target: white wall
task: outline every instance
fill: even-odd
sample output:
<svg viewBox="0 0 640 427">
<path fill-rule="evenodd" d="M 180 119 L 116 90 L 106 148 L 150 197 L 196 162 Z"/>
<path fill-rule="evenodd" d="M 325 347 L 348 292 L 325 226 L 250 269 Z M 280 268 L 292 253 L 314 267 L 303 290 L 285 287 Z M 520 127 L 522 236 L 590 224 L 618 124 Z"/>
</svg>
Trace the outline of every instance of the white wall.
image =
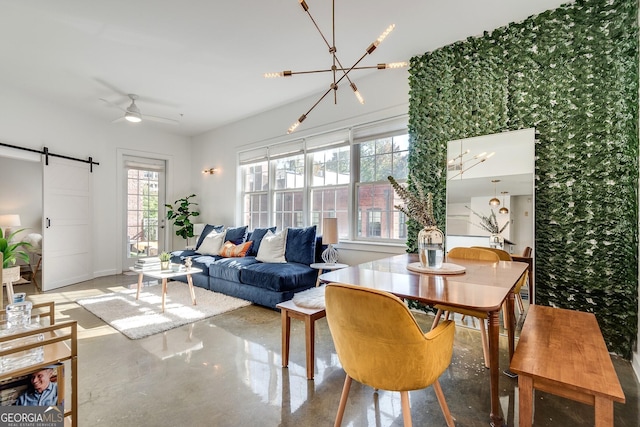
<svg viewBox="0 0 640 427">
<path fill-rule="evenodd" d="M 150 155 L 159 154 L 170 159 L 167 189 L 169 201 L 191 192 L 191 146 L 189 138 L 170 134 L 164 129 L 157 127 L 124 123 L 109 123 L 71 111 L 13 88 L 0 87 L 0 142 L 41 150 L 45 145 L 51 152 L 85 159 L 90 156 L 101 165 L 94 166 L 93 187 L 94 213 L 93 218 L 93 235 L 94 249 L 93 268 L 95 276 L 113 274 L 121 271 L 120 253 L 122 245 L 118 222 L 121 214 L 118 210 L 117 188 L 119 184 L 116 153 L 118 148 L 133 149 Z M 19 184 L 24 191 L 14 199 L 18 205 L 31 199 L 30 191 L 41 191 L 32 184 Z M 0 205 L 0 211 L 7 210 Z"/>
<path fill-rule="evenodd" d="M 369 122 L 408 113 L 408 70 L 384 70 L 355 81 L 366 102 L 361 106 L 346 85 L 338 91 L 338 102 L 336 106 L 328 96 L 313 110 L 295 133 L 290 135 L 286 134 L 287 129 L 316 102 L 320 94 L 228 125 L 194 138 L 192 179 L 202 208 L 201 221 L 226 225 L 237 224 L 240 220 L 240 207 L 237 198 L 237 152 L 248 148 L 266 145 Z M 406 246 L 357 245 L 352 243 L 343 242 L 338 246 L 341 262 L 352 264 L 386 256 L 390 253 L 404 253 Z M 199 173 L 203 168 L 218 167 L 219 172 L 212 176 Z"/>
</svg>

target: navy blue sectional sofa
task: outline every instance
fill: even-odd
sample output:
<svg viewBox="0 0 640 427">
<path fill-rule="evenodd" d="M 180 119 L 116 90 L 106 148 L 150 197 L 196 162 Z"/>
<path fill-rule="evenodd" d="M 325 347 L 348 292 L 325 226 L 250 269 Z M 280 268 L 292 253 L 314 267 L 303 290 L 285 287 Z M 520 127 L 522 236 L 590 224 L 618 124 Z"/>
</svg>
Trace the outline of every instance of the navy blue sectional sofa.
<svg viewBox="0 0 640 427">
<path fill-rule="evenodd" d="M 193 267 L 201 268 L 204 272 L 192 275 L 194 286 L 236 297 L 267 307 L 274 308 L 278 303 L 292 299 L 295 292 L 299 292 L 315 286 L 318 270 L 311 268 L 310 263 L 321 262 L 322 238 L 316 235 L 316 227 L 298 228 L 288 228 L 285 249 L 286 263 L 259 262 L 256 258 L 261 241 L 268 230 L 275 231 L 275 227 L 268 229 L 257 229 L 247 234 L 247 227 L 227 228 L 225 241 L 230 241 L 236 245 L 251 241 L 253 242 L 246 256 L 225 258 L 218 255 L 202 255 L 197 251 L 203 240 L 211 230 L 222 231 L 225 227 L 207 225 L 198 240 L 195 250 L 183 250 L 171 252 L 173 263 L 183 263 L 188 256 L 192 259 Z M 186 277 L 179 277 L 175 279 L 186 282 Z"/>
</svg>

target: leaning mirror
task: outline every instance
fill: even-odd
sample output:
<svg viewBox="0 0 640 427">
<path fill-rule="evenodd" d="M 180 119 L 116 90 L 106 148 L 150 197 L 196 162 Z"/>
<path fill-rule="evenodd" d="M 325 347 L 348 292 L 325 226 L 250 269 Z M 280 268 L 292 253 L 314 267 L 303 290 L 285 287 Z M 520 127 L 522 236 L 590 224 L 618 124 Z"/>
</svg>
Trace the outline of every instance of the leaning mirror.
<svg viewBox="0 0 640 427">
<path fill-rule="evenodd" d="M 461 246 L 491 246 L 501 248 L 514 255 L 521 255 L 527 247 L 534 248 L 534 202 L 535 128 L 525 129 L 452 141 L 448 142 L 446 249 Z"/>
</svg>

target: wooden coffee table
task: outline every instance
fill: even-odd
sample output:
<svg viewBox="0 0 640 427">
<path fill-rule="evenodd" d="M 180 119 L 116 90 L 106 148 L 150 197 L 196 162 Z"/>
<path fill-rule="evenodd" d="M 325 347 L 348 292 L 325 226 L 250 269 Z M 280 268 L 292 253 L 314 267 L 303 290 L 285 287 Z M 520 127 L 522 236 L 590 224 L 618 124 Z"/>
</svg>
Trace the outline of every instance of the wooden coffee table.
<svg viewBox="0 0 640 427">
<path fill-rule="evenodd" d="M 165 300 L 167 289 L 167 280 L 177 277 L 186 276 L 190 292 L 193 305 L 197 305 L 194 292 L 192 278 L 191 274 L 200 273 L 204 270 L 197 268 L 192 268 L 188 270 L 184 269 L 179 271 L 165 270 L 147 270 L 135 269 L 134 267 L 130 267 L 131 271 L 138 273 L 138 282 L 136 300 L 138 300 L 142 286 L 143 276 L 147 276 L 156 279 L 162 279 L 162 311 L 164 314 L 165 308 Z"/>
</svg>

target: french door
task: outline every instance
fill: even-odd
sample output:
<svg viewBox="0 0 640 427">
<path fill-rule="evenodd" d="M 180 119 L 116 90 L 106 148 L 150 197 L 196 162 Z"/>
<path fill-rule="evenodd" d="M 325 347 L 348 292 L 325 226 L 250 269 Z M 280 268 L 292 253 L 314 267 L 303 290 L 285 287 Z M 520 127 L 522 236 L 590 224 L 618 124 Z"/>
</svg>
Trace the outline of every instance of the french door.
<svg viewBox="0 0 640 427">
<path fill-rule="evenodd" d="M 123 193 L 125 198 L 123 217 L 123 241 L 125 245 L 123 252 L 123 269 L 125 270 L 134 265 L 137 260 L 142 257 L 156 256 L 165 249 L 165 160 L 128 156 L 124 156 L 124 163 L 123 180 L 126 189 Z"/>
</svg>

